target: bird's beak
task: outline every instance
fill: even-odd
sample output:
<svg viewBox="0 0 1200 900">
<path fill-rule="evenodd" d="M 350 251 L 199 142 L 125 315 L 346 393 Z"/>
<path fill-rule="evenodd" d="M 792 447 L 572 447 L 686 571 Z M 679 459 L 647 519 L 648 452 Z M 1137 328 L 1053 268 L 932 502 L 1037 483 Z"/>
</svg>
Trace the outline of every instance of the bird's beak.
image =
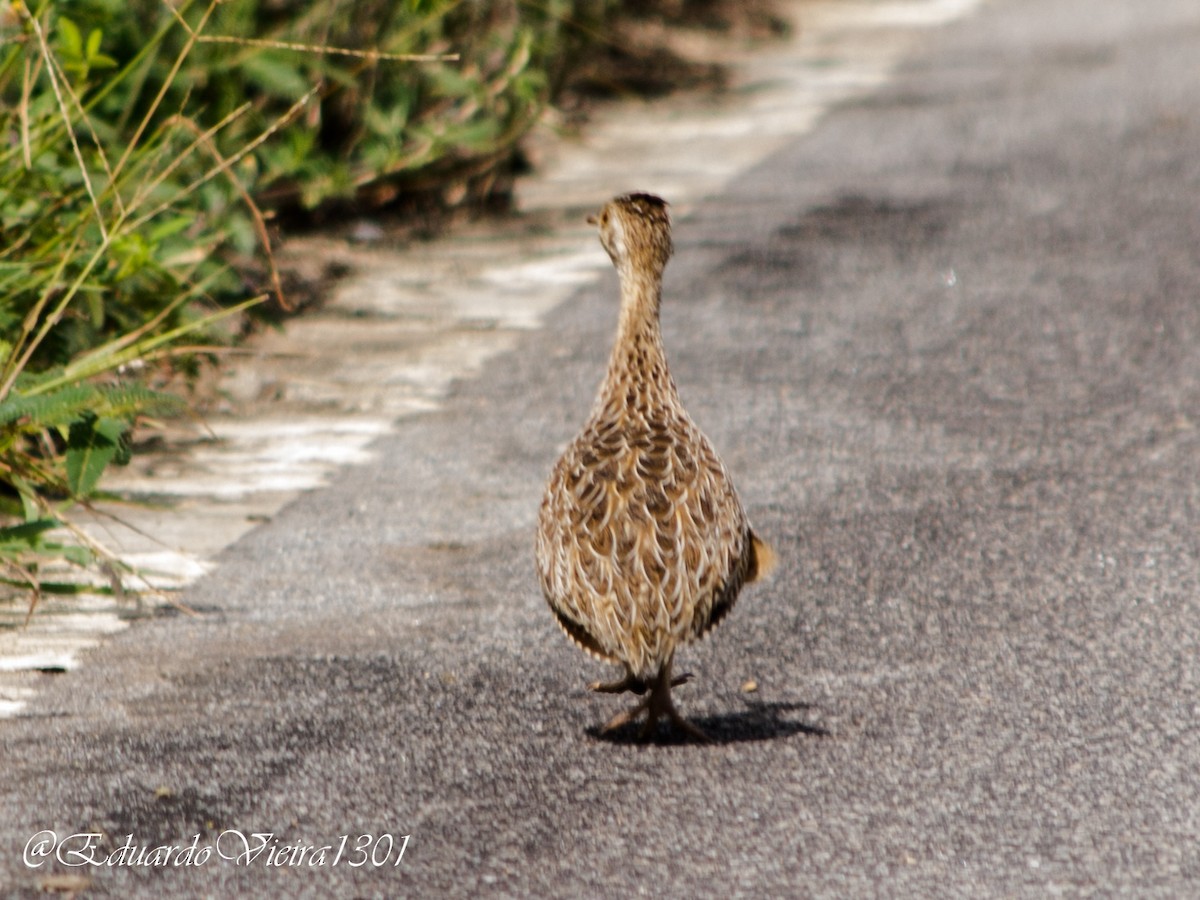
<svg viewBox="0 0 1200 900">
<path fill-rule="evenodd" d="M 598 222 L 598 218 L 596 214 L 592 214 L 586 218 L 586 222 L 591 225 L 596 225 Z"/>
</svg>

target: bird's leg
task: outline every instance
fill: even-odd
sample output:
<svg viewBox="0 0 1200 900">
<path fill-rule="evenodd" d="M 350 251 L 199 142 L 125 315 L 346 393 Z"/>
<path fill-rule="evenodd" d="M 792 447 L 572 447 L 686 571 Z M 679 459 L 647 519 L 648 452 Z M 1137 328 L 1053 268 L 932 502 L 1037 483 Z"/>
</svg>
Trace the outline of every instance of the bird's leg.
<svg viewBox="0 0 1200 900">
<path fill-rule="evenodd" d="M 681 716 L 674 705 L 671 696 L 671 688 L 678 684 L 691 680 L 690 672 L 677 679 L 672 679 L 670 672 L 673 661 L 673 656 L 663 666 L 651 689 L 650 695 L 647 699 L 647 721 L 643 731 L 643 740 L 652 734 L 659 718 L 665 715 L 676 728 L 696 741 L 707 743 L 711 740 L 707 734 Z"/>
<path fill-rule="evenodd" d="M 593 692 L 610 693 L 617 693 L 632 692 L 640 696 L 646 692 L 647 684 L 643 679 L 637 678 L 627 671 L 626 675 L 622 679 L 612 682 L 605 682 L 597 681 L 589 684 L 588 689 Z M 670 687 L 676 687 L 689 682 L 694 676 L 690 673 L 684 673 L 673 678 L 670 683 Z"/>
<path fill-rule="evenodd" d="M 672 680 L 670 670 L 673 662 L 669 659 L 662 667 L 650 687 L 650 694 L 632 708 L 617 714 L 602 729 L 606 732 L 614 730 L 636 719 L 644 710 L 647 714 L 647 718 L 639 736 L 644 741 L 654 734 L 659 719 L 665 715 L 675 727 L 693 739 L 702 742 L 709 742 L 710 738 L 701 730 L 686 720 L 679 714 L 672 701 L 670 692 L 672 687 L 685 683 L 691 678 L 690 672 Z"/>
<path fill-rule="evenodd" d="M 608 683 L 597 681 L 588 685 L 588 689 L 594 692 L 611 693 L 622 693 L 628 691 L 641 695 L 646 692 L 646 685 L 643 680 L 635 677 L 628 670 L 625 676 L 620 680 Z"/>
</svg>

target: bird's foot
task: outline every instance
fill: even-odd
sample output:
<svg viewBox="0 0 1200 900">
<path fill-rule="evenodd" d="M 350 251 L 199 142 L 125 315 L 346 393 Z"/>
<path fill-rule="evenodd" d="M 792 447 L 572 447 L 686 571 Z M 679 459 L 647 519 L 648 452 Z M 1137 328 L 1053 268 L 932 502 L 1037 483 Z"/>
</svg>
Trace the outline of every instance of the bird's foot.
<svg viewBox="0 0 1200 900">
<path fill-rule="evenodd" d="M 644 680 L 636 678 L 630 674 L 626 674 L 624 678 L 613 682 L 603 682 L 597 681 L 588 685 L 588 689 L 594 692 L 609 693 L 617 693 L 632 692 L 641 696 L 646 692 L 647 686 Z"/>
<path fill-rule="evenodd" d="M 667 713 L 668 717 L 672 725 L 691 738 L 695 741 L 701 743 L 711 743 L 712 739 L 708 734 L 698 727 L 681 716 L 672 704 Z M 648 720 L 647 728 L 651 727 Z"/>
<path fill-rule="evenodd" d="M 653 736 L 659 719 L 665 716 L 680 731 L 694 740 L 705 743 L 711 740 L 703 731 L 682 717 L 674 706 L 670 692 L 671 688 L 689 682 L 692 677 L 691 673 L 686 673 L 674 678 L 669 677 L 669 663 L 650 686 L 650 694 L 633 707 L 619 713 L 607 722 L 601 731 L 605 733 L 613 731 L 636 719 L 645 711 L 646 720 L 639 734 L 639 739 L 644 741 Z M 610 685 L 595 685 L 592 690 L 606 690 L 613 693 L 634 689 L 623 685 L 632 679 L 628 676 L 621 682 L 616 682 Z M 643 689 L 647 688 L 644 682 L 636 681 Z"/>
</svg>

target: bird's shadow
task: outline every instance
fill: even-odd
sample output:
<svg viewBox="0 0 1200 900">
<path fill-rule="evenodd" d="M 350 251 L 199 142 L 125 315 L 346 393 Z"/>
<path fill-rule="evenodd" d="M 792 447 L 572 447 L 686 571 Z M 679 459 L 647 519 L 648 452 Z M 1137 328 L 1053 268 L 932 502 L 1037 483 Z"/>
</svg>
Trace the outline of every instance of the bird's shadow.
<svg viewBox="0 0 1200 900">
<path fill-rule="evenodd" d="M 787 713 L 803 713 L 816 708 L 814 704 L 794 702 L 759 702 L 744 699 L 746 708 L 736 712 L 687 719 L 707 735 L 711 744 L 722 745 L 780 739 L 800 734 L 822 737 L 832 734 L 827 729 L 807 722 L 802 719 L 784 718 Z M 598 725 L 587 728 L 586 733 L 595 740 L 618 745 L 654 744 L 658 746 L 693 745 L 704 746 L 702 742 L 676 728 L 668 722 L 660 722 L 654 734 L 642 738 L 643 721 L 634 721 L 609 731 Z"/>
</svg>

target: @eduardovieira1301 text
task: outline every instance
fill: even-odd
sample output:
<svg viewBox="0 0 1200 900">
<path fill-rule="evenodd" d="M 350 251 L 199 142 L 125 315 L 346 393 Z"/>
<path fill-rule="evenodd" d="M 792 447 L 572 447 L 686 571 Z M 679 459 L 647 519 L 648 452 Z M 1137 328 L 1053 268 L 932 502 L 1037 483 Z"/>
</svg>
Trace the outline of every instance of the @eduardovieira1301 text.
<svg viewBox="0 0 1200 900">
<path fill-rule="evenodd" d="M 47 828 L 34 834 L 26 844 L 23 856 L 26 867 L 38 868 L 50 860 L 67 867 L 196 867 L 217 863 L 247 866 L 320 868 L 338 866 L 382 868 L 400 866 L 411 835 L 378 834 L 340 835 L 331 842 L 323 844 L 284 840 L 274 833 L 244 832 L 228 828 L 204 842 L 198 832 L 187 843 L 150 845 L 138 843 L 132 834 L 126 835 L 122 843 L 114 846 L 99 832 L 78 832 L 61 837 Z"/>
</svg>

